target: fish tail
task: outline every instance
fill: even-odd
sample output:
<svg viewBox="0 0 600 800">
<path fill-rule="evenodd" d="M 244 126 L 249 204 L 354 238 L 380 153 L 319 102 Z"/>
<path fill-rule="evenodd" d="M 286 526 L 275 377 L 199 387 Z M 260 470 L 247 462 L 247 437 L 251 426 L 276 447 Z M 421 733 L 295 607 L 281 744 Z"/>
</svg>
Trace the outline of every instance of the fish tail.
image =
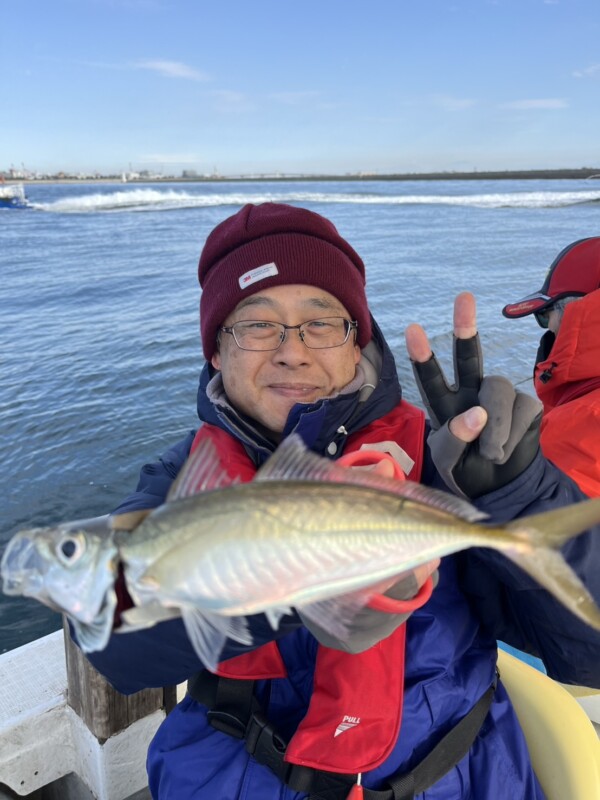
<svg viewBox="0 0 600 800">
<path fill-rule="evenodd" d="M 523 541 L 528 541 L 530 546 L 526 551 L 519 548 L 511 548 L 505 551 L 505 555 L 587 624 L 600 631 L 600 609 L 583 583 L 566 561 L 560 551 L 560 547 L 572 538 L 600 522 L 600 498 L 569 505 L 559 509 L 530 516 L 508 523 L 505 527 Z"/>
<path fill-rule="evenodd" d="M 531 540 L 534 545 L 540 545 L 557 549 L 572 538 L 591 527 L 600 523 L 600 498 L 596 498 L 579 502 L 549 511 L 521 518 L 506 524 L 505 528 L 515 534 L 519 538 L 523 538 L 523 531 L 527 539 Z"/>
</svg>

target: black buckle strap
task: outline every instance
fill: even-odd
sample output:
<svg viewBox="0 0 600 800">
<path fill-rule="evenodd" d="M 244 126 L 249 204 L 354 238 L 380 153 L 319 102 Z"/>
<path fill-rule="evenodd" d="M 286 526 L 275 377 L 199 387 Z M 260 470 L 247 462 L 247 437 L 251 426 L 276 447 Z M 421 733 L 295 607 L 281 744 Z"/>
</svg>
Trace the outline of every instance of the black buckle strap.
<svg viewBox="0 0 600 800">
<path fill-rule="evenodd" d="M 246 731 L 241 720 L 235 715 L 220 711 L 209 711 L 207 713 L 207 718 L 212 727 L 221 732 L 238 739 L 244 739 Z"/>
<path fill-rule="evenodd" d="M 254 681 L 221 678 L 204 670 L 188 682 L 188 691 L 194 699 L 208 707 L 207 717 L 213 727 L 236 738 L 245 740 L 247 752 L 259 763 L 269 767 L 279 779 L 295 791 L 308 793 L 311 800 L 345 800 L 357 776 L 323 771 L 288 763 L 284 760 L 287 744 L 263 714 L 254 695 Z M 374 790 L 363 787 L 364 800 L 410 800 L 437 782 L 465 757 L 470 749 L 489 711 L 499 676 L 497 671 L 495 681 L 463 719 L 453 727 L 423 760 L 410 772 L 390 777 L 386 789 Z"/>
<path fill-rule="evenodd" d="M 208 708 L 207 719 L 215 729 L 239 739 L 245 739 L 247 752 L 259 763 L 269 767 L 280 780 L 295 791 L 310 794 L 311 800 L 341 800 L 346 797 L 357 776 L 321 771 L 284 761 L 287 743 L 263 714 L 254 695 L 254 681 L 222 678 L 204 669 L 188 681 L 188 692 L 195 700 Z M 378 800 L 394 800 L 389 792 L 387 797 Z"/>
<path fill-rule="evenodd" d="M 255 758 L 259 763 L 269 767 L 283 782 L 287 783 L 291 765 L 284 761 L 284 757 L 288 743 L 280 736 L 272 725 L 261 712 L 252 714 L 246 729 L 245 744 L 247 752 Z"/>
<path fill-rule="evenodd" d="M 210 723 L 215 729 L 239 739 L 245 739 L 248 725 L 253 713 L 259 710 L 259 705 L 254 693 L 254 681 L 225 679 L 204 669 L 195 675 L 188 682 L 187 692 L 196 700 L 208 708 L 207 717 Z"/>
<path fill-rule="evenodd" d="M 339 800 L 346 797 L 351 787 L 356 781 L 356 775 L 346 775 L 318 770 L 284 761 L 287 744 L 285 740 L 275 729 L 262 713 L 254 713 L 249 721 L 246 734 L 246 750 L 254 757 L 257 762 L 270 768 L 279 779 L 295 791 L 309 793 L 311 800 Z"/>
</svg>

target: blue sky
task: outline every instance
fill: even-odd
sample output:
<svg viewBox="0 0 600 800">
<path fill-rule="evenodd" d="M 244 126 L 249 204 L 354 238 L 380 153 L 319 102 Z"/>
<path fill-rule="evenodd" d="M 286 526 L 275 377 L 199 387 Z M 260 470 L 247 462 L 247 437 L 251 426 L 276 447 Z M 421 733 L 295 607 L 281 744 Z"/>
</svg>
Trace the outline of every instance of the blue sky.
<svg viewBox="0 0 600 800">
<path fill-rule="evenodd" d="M 44 171 L 116 171 L 145 169 L 175 175 L 185 169 L 225 175 L 259 173 L 425 172 L 435 170 L 532 169 L 600 166 L 600 0 L 234 0 L 0 0 L 0 171 L 13 167 Z"/>
</svg>

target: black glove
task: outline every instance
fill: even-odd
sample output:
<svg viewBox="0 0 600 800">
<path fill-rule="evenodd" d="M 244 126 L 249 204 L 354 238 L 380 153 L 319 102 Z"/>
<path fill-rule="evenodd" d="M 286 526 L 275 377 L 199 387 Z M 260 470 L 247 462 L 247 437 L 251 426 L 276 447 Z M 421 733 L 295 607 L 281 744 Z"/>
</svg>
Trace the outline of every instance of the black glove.
<svg viewBox="0 0 600 800">
<path fill-rule="evenodd" d="M 456 385 L 449 385 L 434 354 L 425 363 L 413 362 L 413 369 L 420 394 L 429 414 L 432 427 L 428 442 L 434 463 L 444 481 L 455 493 L 473 499 L 504 486 L 524 471 L 534 458 L 539 447 L 539 431 L 541 420 L 541 403 L 531 396 L 515 390 L 510 381 L 500 376 L 483 377 L 482 359 L 478 334 L 468 339 L 453 338 L 454 366 Z M 474 406 L 482 406 L 488 414 L 488 420 L 479 438 L 470 443 L 462 442 L 449 431 L 449 420 Z"/>
</svg>

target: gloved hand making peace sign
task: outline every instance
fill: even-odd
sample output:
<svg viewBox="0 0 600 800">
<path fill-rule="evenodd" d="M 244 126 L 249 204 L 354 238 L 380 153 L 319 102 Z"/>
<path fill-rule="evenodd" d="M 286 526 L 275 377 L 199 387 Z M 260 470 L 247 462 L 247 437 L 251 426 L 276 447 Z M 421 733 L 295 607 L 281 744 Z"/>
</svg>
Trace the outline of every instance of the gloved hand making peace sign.
<svg viewBox="0 0 600 800">
<path fill-rule="evenodd" d="M 465 292 L 457 296 L 454 307 L 454 359 L 455 385 L 449 385 L 431 348 L 425 331 L 417 324 L 410 325 L 405 332 L 407 348 L 421 397 L 429 413 L 432 429 L 428 441 L 434 464 L 448 487 L 459 495 L 475 498 L 506 485 L 529 466 L 538 451 L 542 406 L 534 397 L 515 390 L 511 382 L 502 376 L 483 376 L 483 363 L 476 323 L 476 304 L 472 294 Z"/>
</svg>

